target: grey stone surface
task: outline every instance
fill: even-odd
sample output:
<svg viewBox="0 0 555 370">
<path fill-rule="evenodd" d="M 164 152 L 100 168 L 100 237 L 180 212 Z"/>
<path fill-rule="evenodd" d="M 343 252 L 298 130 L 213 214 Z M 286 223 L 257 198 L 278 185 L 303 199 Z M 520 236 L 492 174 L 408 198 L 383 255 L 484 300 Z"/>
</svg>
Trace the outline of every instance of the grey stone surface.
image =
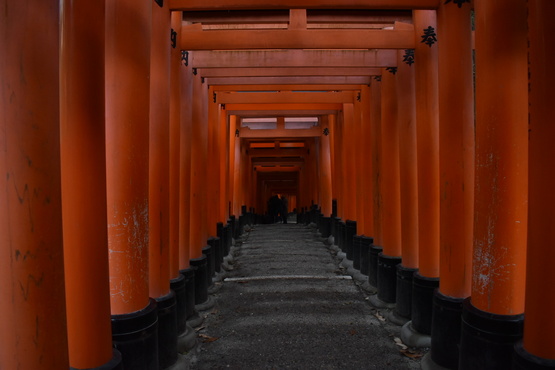
<svg viewBox="0 0 555 370">
<path fill-rule="evenodd" d="M 221 288 L 213 296 L 216 302 L 213 309 L 202 313 L 204 321 L 197 331 L 199 345 L 187 355 L 192 369 L 420 369 L 420 355 L 426 351 L 414 352 L 400 344 L 400 328 L 386 320 L 386 312 L 375 308 L 368 302 L 368 293 L 361 289 L 341 268 L 335 252 L 319 238 L 314 229 L 298 224 L 274 224 L 270 225 L 256 225 L 241 237 L 233 251 L 234 270 L 227 272 Z"/>
</svg>

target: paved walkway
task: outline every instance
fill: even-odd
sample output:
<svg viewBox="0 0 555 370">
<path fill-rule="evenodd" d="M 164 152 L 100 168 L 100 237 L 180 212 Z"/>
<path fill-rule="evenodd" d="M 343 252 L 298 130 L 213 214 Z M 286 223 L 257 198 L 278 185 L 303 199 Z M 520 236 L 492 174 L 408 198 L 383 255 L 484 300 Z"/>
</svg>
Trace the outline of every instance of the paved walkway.
<svg viewBox="0 0 555 370">
<path fill-rule="evenodd" d="M 371 307 L 367 296 L 340 267 L 336 255 L 317 235 L 314 229 L 298 224 L 257 225 L 244 234 L 233 250 L 232 270 L 225 273 L 225 279 L 212 288 L 215 305 L 211 310 L 199 313 L 205 317 L 204 322 L 197 330 L 200 345 L 187 355 L 193 369 L 420 369 L 419 356 L 397 344 L 400 328 L 384 320 L 386 313 Z"/>
</svg>

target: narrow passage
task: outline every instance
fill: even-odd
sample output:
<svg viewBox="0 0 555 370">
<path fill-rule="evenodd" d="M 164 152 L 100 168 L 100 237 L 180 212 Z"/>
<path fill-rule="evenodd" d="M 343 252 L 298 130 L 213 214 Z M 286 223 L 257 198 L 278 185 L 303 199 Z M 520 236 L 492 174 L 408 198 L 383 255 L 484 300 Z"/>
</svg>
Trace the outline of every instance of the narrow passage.
<svg viewBox="0 0 555 370">
<path fill-rule="evenodd" d="M 399 336 L 400 328 L 384 320 L 384 314 L 372 307 L 350 276 L 344 274 L 335 255 L 312 228 L 297 224 L 255 225 L 238 240 L 233 255 L 232 270 L 225 272 L 223 281 L 218 282 L 211 288 L 215 304 L 212 309 L 199 313 L 206 318 L 197 330 L 199 345 L 188 354 L 192 369 L 420 369 L 419 361 L 402 354 L 403 348 L 396 344 L 395 338 Z"/>
</svg>

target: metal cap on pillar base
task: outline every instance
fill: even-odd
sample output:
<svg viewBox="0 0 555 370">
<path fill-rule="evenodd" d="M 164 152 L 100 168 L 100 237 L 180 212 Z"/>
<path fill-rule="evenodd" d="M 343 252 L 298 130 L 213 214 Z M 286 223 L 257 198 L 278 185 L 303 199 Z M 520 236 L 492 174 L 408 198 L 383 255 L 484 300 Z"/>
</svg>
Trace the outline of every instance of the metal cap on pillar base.
<svg viewBox="0 0 555 370">
<path fill-rule="evenodd" d="M 514 347 L 514 354 L 513 361 L 512 370 L 546 370 L 555 369 L 555 359 L 549 359 L 541 358 L 531 354 L 524 349 L 523 346 L 522 340 L 519 340 Z"/>
<path fill-rule="evenodd" d="M 371 304 L 380 308 L 394 308 L 396 301 L 396 284 L 397 280 L 396 271 L 396 266 L 401 263 L 401 257 L 385 256 L 383 252 L 378 255 L 377 272 L 377 295 L 369 297 Z"/>
<path fill-rule="evenodd" d="M 354 256 L 353 253 L 353 239 L 357 232 L 357 225 L 356 221 L 351 220 L 347 220 L 345 223 L 345 233 L 344 246 L 343 250 L 346 254 L 348 260 L 353 261 Z"/>
<path fill-rule="evenodd" d="M 494 369 L 511 369 L 514 352 L 514 345 L 522 336 L 524 315 L 498 315 L 480 310 L 472 305 L 469 297 L 463 301 L 462 326 L 460 346 L 459 367 L 460 370 L 470 370 L 481 369 L 485 370 Z"/>
<path fill-rule="evenodd" d="M 158 319 L 157 304 L 154 299 L 149 299 L 149 303 L 144 309 L 131 313 L 111 316 L 113 346 L 122 354 L 122 362 L 124 369 L 151 370 L 159 370 L 158 339 Z"/>
<path fill-rule="evenodd" d="M 172 290 L 170 293 L 164 296 L 156 298 L 156 300 L 158 307 L 158 340 L 159 362 L 159 369 L 166 369 L 175 364 L 178 360 L 177 337 L 177 308 L 176 295 Z"/>
<path fill-rule="evenodd" d="M 413 276 L 412 299 L 412 309 L 411 313 L 412 325 L 417 332 L 427 335 L 431 335 L 432 322 L 433 302 L 434 292 L 439 286 L 439 278 L 432 278 L 423 276 L 417 271 Z"/>
<path fill-rule="evenodd" d="M 434 293 L 431 339 L 431 350 L 427 355 L 426 361 L 422 360 L 422 370 L 433 370 L 439 368 L 457 369 L 459 360 L 459 349 L 461 330 L 461 324 L 462 306 L 463 298 L 456 298 L 443 295 L 437 288 Z"/>
<path fill-rule="evenodd" d="M 368 281 L 370 286 L 377 288 L 378 264 L 378 258 L 379 254 L 383 252 L 383 248 L 380 246 L 371 245 L 369 253 L 368 274 Z"/>
<path fill-rule="evenodd" d="M 413 277 L 417 270 L 418 269 L 406 267 L 399 263 L 396 267 L 397 280 L 396 287 L 396 304 L 395 309 L 390 312 L 389 318 L 392 323 L 402 326 L 411 320 L 412 306 Z"/>
</svg>

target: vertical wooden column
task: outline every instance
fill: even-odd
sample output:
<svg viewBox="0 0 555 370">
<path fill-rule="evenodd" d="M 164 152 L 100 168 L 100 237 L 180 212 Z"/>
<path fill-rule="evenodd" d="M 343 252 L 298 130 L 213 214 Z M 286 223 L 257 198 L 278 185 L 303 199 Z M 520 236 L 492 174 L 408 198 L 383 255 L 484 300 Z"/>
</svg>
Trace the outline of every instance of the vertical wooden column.
<svg viewBox="0 0 555 370">
<path fill-rule="evenodd" d="M 330 217 L 332 212 L 332 176 L 331 159 L 330 136 L 329 120 L 326 117 L 321 120 L 322 135 L 319 139 L 319 158 L 320 174 L 319 181 L 321 185 L 320 200 L 320 204 L 322 208 L 322 214 L 326 217 Z"/>
<path fill-rule="evenodd" d="M 119 0 L 107 3 L 106 10 L 106 136 L 108 227 L 111 305 L 113 338 L 115 347 L 122 353 L 123 363 L 126 368 L 153 369 L 158 368 L 157 319 L 156 301 L 149 300 L 148 201 L 149 149 L 150 60 L 152 2 L 137 2 L 129 0 Z M 128 40 L 139 41 L 142 47 L 136 47 L 136 43 Z M 129 12 L 128 8 L 133 8 L 135 12 Z"/>
<path fill-rule="evenodd" d="M 382 216 L 382 243 L 383 250 L 378 257 L 377 279 L 378 299 L 387 304 L 395 303 L 396 295 L 396 265 L 401 263 L 401 216 L 400 183 L 399 140 L 399 131 L 397 115 L 397 100 L 395 75 L 389 70 L 383 69 L 382 73 L 381 90 L 381 180 L 380 189 L 383 201 Z"/>
<path fill-rule="evenodd" d="M 15 2 L 2 0 L 0 4 L 3 10 L 0 16 L 0 49 L 2 53 L 0 60 L 0 160 L 2 194 L 0 201 L 0 287 L 3 303 L 0 309 L 0 368 L 5 369 L 65 369 L 69 368 L 65 302 L 60 167 L 59 54 L 60 10 L 58 1 L 39 1 Z M 30 32 L 33 36 L 31 43 L 28 37 Z M 103 356 L 110 356 L 110 351 Z"/>
<path fill-rule="evenodd" d="M 232 163 L 231 169 L 232 167 L 233 181 L 233 212 L 237 217 L 241 216 L 241 207 L 244 203 L 243 191 L 243 184 L 242 182 L 243 178 L 242 174 L 244 171 L 244 160 L 241 155 L 241 139 L 235 133 L 238 128 L 237 116 L 233 115 L 229 117 L 230 125 L 229 135 L 231 140 L 230 151 L 230 156 Z"/>
<path fill-rule="evenodd" d="M 60 137 L 62 170 L 64 250 L 67 318 L 70 366 L 78 369 L 103 367 L 112 368 L 121 363 L 121 356 L 118 351 L 113 353 L 110 322 L 110 311 L 106 194 L 105 119 L 104 48 L 105 2 L 85 3 L 72 3 L 66 2 L 63 9 L 62 30 L 60 105 Z M 90 41 L 85 44 L 81 41 L 86 37 Z"/>
<path fill-rule="evenodd" d="M 356 221 L 356 211 L 357 207 L 356 202 L 356 197 L 357 193 L 356 186 L 356 177 L 355 138 L 356 128 L 354 106 L 352 103 L 347 103 L 343 104 L 342 127 L 343 125 L 342 141 L 340 151 L 342 154 L 342 162 L 343 166 L 342 177 L 343 180 L 342 187 L 345 190 L 342 197 L 343 201 L 344 219 Z"/>
<path fill-rule="evenodd" d="M 362 93 L 359 91 L 355 91 L 353 108 L 353 122 L 354 124 L 352 137 L 353 139 L 353 157 L 354 165 L 353 181 L 355 188 L 355 219 L 357 222 L 357 234 L 362 234 L 362 231 L 365 227 L 364 213 L 366 212 L 366 206 L 363 201 L 364 189 L 362 165 L 364 161 L 364 156 L 365 152 L 363 144 L 362 125 Z"/>
<path fill-rule="evenodd" d="M 411 51 L 399 49 L 397 58 L 396 87 L 398 103 L 398 115 L 400 151 L 400 177 L 401 217 L 402 263 L 397 266 L 397 285 L 396 304 L 392 317 L 396 322 L 405 324 L 411 317 L 413 276 L 417 272 L 419 264 L 418 202 L 417 146 L 416 123 L 416 101 L 415 78 L 415 67 L 410 58 Z M 406 62 L 407 55 L 409 63 Z"/>
<path fill-rule="evenodd" d="M 343 187 L 341 173 L 341 153 L 340 146 L 342 135 L 342 131 L 340 126 L 337 121 L 337 115 L 333 114 L 329 116 L 330 136 L 332 155 L 333 174 L 332 181 L 333 197 L 337 202 L 337 217 L 341 218 L 344 217 L 342 193 Z"/>
<path fill-rule="evenodd" d="M 476 17 L 476 172 L 474 224 L 473 276 L 470 300 L 465 301 L 463 308 L 463 320 L 459 368 L 510 368 L 513 344 L 521 335 L 524 307 L 528 185 L 528 74 L 526 1 L 516 0 L 507 2 L 495 0 L 475 3 Z"/>
<path fill-rule="evenodd" d="M 364 220 L 363 225 L 360 229 L 359 234 L 374 238 L 375 231 L 373 218 L 374 214 L 373 193 L 375 189 L 373 185 L 373 160 L 372 153 L 374 149 L 372 141 L 372 127 L 375 123 L 372 118 L 371 104 L 372 104 L 371 90 L 370 85 L 361 86 L 361 130 L 360 134 L 361 138 L 361 149 L 360 171 L 359 175 L 362 181 L 362 199 L 363 209 L 362 216 Z"/>
<path fill-rule="evenodd" d="M 462 304 L 465 298 L 470 296 L 474 207 L 474 109 L 471 12 L 471 4 L 440 4 L 438 12 L 439 45 L 439 84 L 440 184 L 440 286 L 434 295 L 431 343 L 432 348 L 429 356 L 435 364 L 449 368 L 458 367 Z"/>
<path fill-rule="evenodd" d="M 430 335 L 433 307 L 433 292 L 439 285 L 439 204 L 440 200 L 439 185 L 439 123 L 438 100 L 438 46 L 436 42 L 437 22 L 435 10 L 415 10 L 413 14 L 415 33 L 415 79 L 417 94 L 416 98 L 418 185 L 418 205 L 419 271 L 414 274 L 413 281 L 413 296 L 410 326 L 419 333 Z"/>
<path fill-rule="evenodd" d="M 554 233 L 552 212 L 555 204 L 553 190 L 555 183 L 552 171 L 554 167 L 555 153 L 553 142 L 555 135 L 555 128 L 552 121 L 553 101 L 552 88 L 555 81 L 555 74 L 549 61 L 555 56 L 555 24 L 553 20 L 555 13 L 555 3 L 543 0 L 528 1 L 530 90 L 529 95 L 529 112 L 530 116 L 529 135 L 529 212 L 525 310 L 526 317 L 524 327 L 523 340 L 516 345 L 516 354 L 513 368 L 518 370 L 532 368 L 555 369 L 555 340 L 551 334 L 555 328 L 553 313 L 555 309 L 555 297 L 547 291 L 548 287 L 555 279 L 555 270 L 550 266 L 555 258 L 553 247 Z"/>
<path fill-rule="evenodd" d="M 207 217 L 207 232 L 209 237 L 216 235 L 216 227 L 217 223 L 222 221 L 219 219 L 220 203 L 220 152 L 225 148 L 221 148 L 219 144 L 219 127 L 220 123 L 219 116 L 220 107 L 216 100 L 216 93 L 211 86 L 208 93 L 210 100 L 208 103 L 208 115 L 207 128 L 208 132 L 207 143 L 208 146 L 206 167 L 206 180 L 205 189 L 207 193 L 205 212 Z"/>
<path fill-rule="evenodd" d="M 219 219 L 227 222 L 227 221 L 231 215 L 229 204 L 231 199 L 230 194 L 231 184 L 229 180 L 229 151 L 230 145 L 228 123 L 227 118 L 227 114 L 225 109 L 225 105 L 219 105 L 219 133 L 218 137 L 220 149 L 220 202 Z"/>
</svg>

